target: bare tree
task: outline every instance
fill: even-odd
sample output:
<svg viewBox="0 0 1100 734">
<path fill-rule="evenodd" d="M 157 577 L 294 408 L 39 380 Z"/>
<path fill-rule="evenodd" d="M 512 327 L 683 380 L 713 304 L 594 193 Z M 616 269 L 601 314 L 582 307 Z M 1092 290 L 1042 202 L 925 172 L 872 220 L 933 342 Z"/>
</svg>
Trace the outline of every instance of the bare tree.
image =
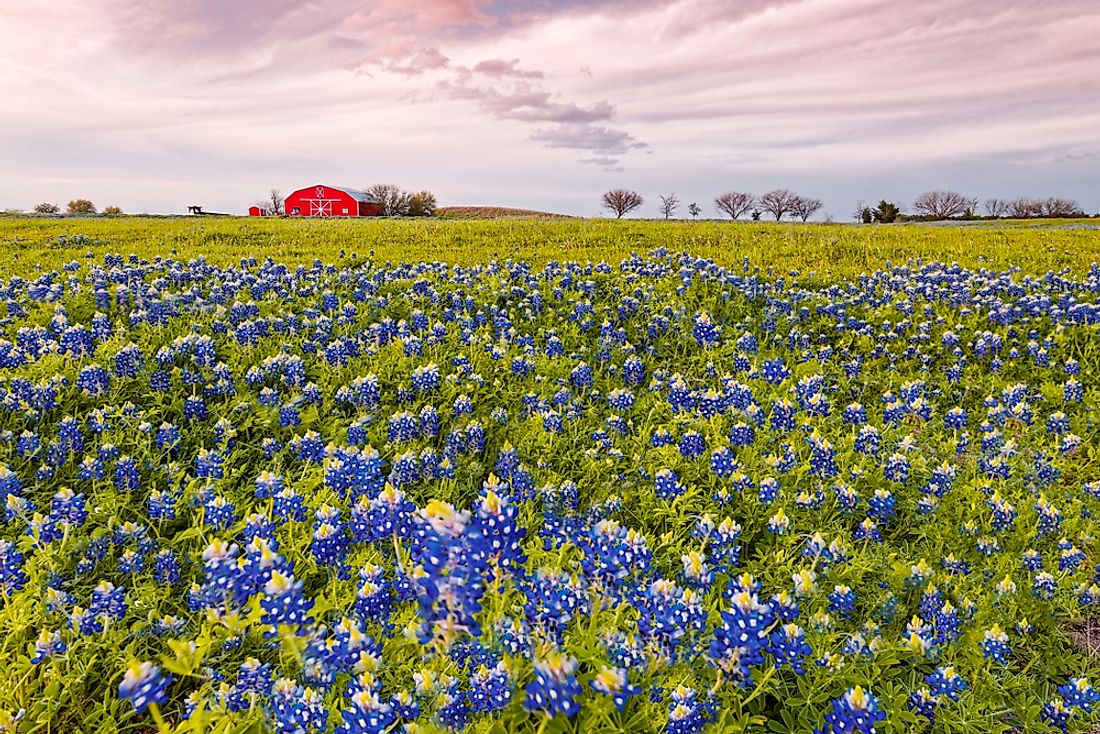
<svg viewBox="0 0 1100 734">
<path fill-rule="evenodd" d="M 373 195 L 379 202 L 382 216 L 403 216 L 407 214 L 411 203 L 412 195 L 391 184 L 376 184 L 366 189 L 366 193 Z"/>
<path fill-rule="evenodd" d="M 815 213 L 822 208 L 823 204 L 822 200 L 814 198 L 795 195 L 791 204 L 791 208 L 793 215 L 799 218 L 802 222 L 806 222 Z"/>
<path fill-rule="evenodd" d="M 984 209 L 989 216 L 996 218 L 1003 218 L 1010 212 L 1010 205 L 1008 201 L 998 198 L 990 198 L 985 200 L 984 205 Z"/>
<path fill-rule="evenodd" d="M 733 219 L 737 219 L 750 211 L 756 204 L 756 199 L 752 194 L 741 192 L 727 192 L 717 197 L 714 201 L 715 206 L 718 210 L 727 214 Z"/>
<path fill-rule="evenodd" d="M 1068 217 L 1081 216 L 1082 213 L 1077 202 L 1072 200 L 1056 197 L 1049 197 L 1041 203 L 1042 216 L 1051 217 Z"/>
<path fill-rule="evenodd" d="M 120 215 L 124 213 L 121 208 L 117 206 L 112 205 L 104 208 L 102 213 L 106 215 Z"/>
<path fill-rule="evenodd" d="M 60 212 L 60 207 L 56 204 L 46 202 L 38 204 L 34 207 L 34 213 L 49 214 L 56 214 Z"/>
<path fill-rule="evenodd" d="M 634 191 L 625 189 L 617 189 L 606 192 L 602 197 L 602 207 L 611 211 L 619 218 L 642 205 L 644 201 L 641 195 Z"/>
<path fill-rule="evenodd" d="M 659 196 L 660 202 L 660 210 L 662 215 L 666 220 L 672 218 L 680 203 L 677 196 L 674 192 L 668 195 L 663 195 Z"/>
<path fill-rule="evenodd" d="M 1011 214 L 1013 218 L 1030 218 L 1042 215 L 1043 203 L 1039 201 L 1025 197 L 1021 197 L 1012 201 L 1010 205 Z"/>
<path fill-rule="evenodd" d="M 272 188 L 269 193 L 268 201 L 262 202 L 262 208 L 266 208 L 270 216 L 280 216 L 284 214 L 284 205 L 285 201 L 284 197 L 280 194 L 279 190 Z"/>
<path fill-rule="evenodd" d="M 781 220 L 785 215 L 792 212 L 792 204 L 797 195 L 786 189 L 777 189 L 768 192 L 760 197 L 759 205 L 762 210 L 774 216 L 777 222 Z"/>
<path fill-rule="evenodd" d="M 945 219 L 963 215 L 971 204 L 971 200 L 959 193 L 952 191 L 929 191 L 918 196 L 913 205 L 914 210 L 920 215 L 941 219 Z"/>
</svg>

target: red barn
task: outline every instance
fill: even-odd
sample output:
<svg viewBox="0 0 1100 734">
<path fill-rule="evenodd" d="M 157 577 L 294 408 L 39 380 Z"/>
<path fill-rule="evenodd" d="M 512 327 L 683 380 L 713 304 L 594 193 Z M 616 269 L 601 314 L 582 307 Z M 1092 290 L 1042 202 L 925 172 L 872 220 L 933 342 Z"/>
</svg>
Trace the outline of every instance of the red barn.
<svg viewBox="0 0 1100 734">
<path fill-rule="evenodd" d="M 309 217 L 343 217 L 376 216 L 381 215 L 381 206 L 377 198 L 363 191 L 349 188 L 320 185 L 316 185 L 295 191 L 287 196 L 284 203 L 285 215 L 292 217 L 298 216 Z"/>
</svg>

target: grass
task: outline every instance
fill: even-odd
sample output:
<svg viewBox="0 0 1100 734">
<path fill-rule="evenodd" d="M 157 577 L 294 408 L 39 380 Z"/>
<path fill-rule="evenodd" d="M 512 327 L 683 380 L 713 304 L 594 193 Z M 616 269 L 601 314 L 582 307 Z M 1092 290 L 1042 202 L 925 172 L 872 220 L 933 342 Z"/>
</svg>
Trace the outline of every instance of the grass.
<svg viewBox="0 0 1100 734">
<path fill-rule="evenodd" d="M 1100 232 L 1069 220 L 956 226 L 914 224 L 886 226 L 687 221 L 546 219 L 364 220 L 303 220 L 183 217 L 46 218 L 42 217 L 0 217 L 0 273 L 30 276 L 38 269 L 50 270 L 90 253 L 98 260 L 107 252 L 188 259 L 201 256 L 218 265 L 237 262 L 242 256 L 267 257 L 293 265 L 310 263 L 315 257 L 327 262 L 373 254 L 379 260 L 405 261 L 438 260 L 466 265 L 494 258 L 522 258 L 536 264 L 558 259 L 618 262 L 632 252 L 644 252 L 656 247 L 683 250 L 729 265 L 747 256 L 754 264 L 763 263 L 779 274 L 794 269 L 823 276 L 849 276 L 912 259 L 952 261 L 965 266 L 1003 269 L 1013 265 L 1034 274 L 1067 268 L 1079 275 L 1100 258 Z"/>
</svg>

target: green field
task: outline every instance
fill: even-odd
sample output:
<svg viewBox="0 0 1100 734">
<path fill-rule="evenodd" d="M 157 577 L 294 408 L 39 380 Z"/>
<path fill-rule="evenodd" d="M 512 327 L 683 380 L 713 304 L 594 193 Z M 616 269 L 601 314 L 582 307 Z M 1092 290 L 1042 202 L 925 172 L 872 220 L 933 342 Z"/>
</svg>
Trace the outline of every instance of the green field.
<svg viewBox="0 0 1100 734">
<path fill-rule="evenodd" d="M 730 265 L 747 256 L 754 265 L 773 268 L 777 274 L 794 269 L 804 273 L 851 275 L 915 258 L 1002 269 L 1012 265 L 1033 273 L 1069 268 L 1078 274 L 1100 259 L 1100 230 L 1086 220 L 1053 220 L 967 224 L 963 226 L 909 225 L 784 224 L 710 221 L 590 220 L 287 220 L 210 217 L 195 218 L 135 217 L 74 219 L 0 217 L 0 273 L 28 275 L 40 267 L 49 270 L 91 253 L 98 259 L 108 252 L 189 259 L 201 255 L 217 266 L 234 263 L 244 256 L 272 259 L 289 264 L 305 264 L 316 258 L 336 263 L 341 255 L 360 259 L 373 252 L 377 260 L 408 261 L 437 260 L 466 265 L 496 258 L 520 258 L 539 264 L 558 259 L 618 262 L 624 256 L 658 247 L 686 251 Z"/>
<path fill-rule="evenodd" d="M 1089 220 L 882 226 L 626 220 L 290 220 L 219 217 L 0 218 L 0 734 L 124 732 L 128 734 L 394 734 L 398 731 L 485 734 L 913 734 L 1089 734 L 1100 720 L 1100 525 L 1100 290 L 1100 231 Z"/>
</svg>

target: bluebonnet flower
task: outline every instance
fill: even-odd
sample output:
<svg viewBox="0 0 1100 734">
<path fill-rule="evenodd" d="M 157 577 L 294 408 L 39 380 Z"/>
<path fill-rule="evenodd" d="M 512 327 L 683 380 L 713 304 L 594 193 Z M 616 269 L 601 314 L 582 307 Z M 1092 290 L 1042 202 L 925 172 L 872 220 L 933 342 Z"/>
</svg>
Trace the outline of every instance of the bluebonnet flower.
<svg viewBox="0 0 1100 734">
<path fill-rule="evenodd" d="M 767 527 L 769 531 L 777 535 L 782 535 L 786 533 L 790 526 L 790 518 L 785 514 L 784 510 L 781 506 L 778 510 L 768 521 Z"/>
<path fill-rule="evenodd" d="M 699 702 L 697 692 L 693 689 L 680 685 L 670 696 L 668 721 L 665 730 L 666 734 L 699 734 L 714 715 L 708 708 L 706 702 Z"/>
<path fill-rule="evenodd" d="M 89 395 L 94 396 L 99 396 L 104 395 L 108 391 L 110 384 L 110 377 L 106 370 L 98 365 L 89 365 L 82 368 L 77 379 L 77 388 Z"/>
<path fill-rule="evenodd" d="M 499 494 L 501 487 L 494 476 L 490 475 L 473 517 L 472 530 L 481 536 L 480 546 L 497 568 L 507 571 L 521 565 L 526 559 L 519 543 L 527 532 L 517 525 L 518 508 Z"/>
<path fill-rule="evenodd" d="M 833 700 L 833 709 L 825 715 L 825 726 L 816 734 L 872 734 L 876 731 L 875 724 L 885 719 L 885 713 L 878 708 L 878 702 L 872 694 L 859 686 L 855 686 L 839 698 Z"/>
<path fill-rule="evenodd" d="M 526 696 L 524 706 L 529 711 L 541 710 L 551 716 L 561 713 L 571 717 L 580 711 L 580 705 L 577 699 L 582 692 L 575 675 L 577 660 L 556 651 L 552 651 L 534 661 L 534 678 L 525 689 Z"/>
<path fill-rule="evenodd" d="M 767 650 L 775 660 L 775 668 L 780 668 L 787 663 L 797 675 L 802 675 L 806 672 L 802 661 L 813 654 L 812 649 L 807 642 L 802 628 L 795 624 L 789 623 L 775 628 L 770 635 Z"/>
<path fill-rule="evenodd" d="M 941 666 L 924 678 L 929 687 L 930 692 L 936 697 L 945 696 L 952 701 L 958 701 L 960 693 L 967 689 L 967 684 L 951 666 Z"/>
<path fill-rule="evenodd" d="M 501 662 L 492 667 L 482 665 L 470 676 L 468 698 L 471 711 L 479 713 L 489 713 L 501 710 L 509 704 L 513 695 L 511 675 L 505 663 Z"/>
<path fill-rule="evenodd" d="M 1047 572 L 1038 572 L 1033 579 L 1032 590 L 1033 595 L 1041 599 L 1047 600 L 1052 599 L 1057 589 L 1057 584 L 1053 575 Z"/>
<path fill-rule="evenodd" d="M 62 638 L 60 631 L 55 630 L 51 631 L 43 629 L 34 645 L 34 654 L 30 661 L 33 665 L 37 665 L 50 659 L 57 655 L 64 653 L 67 649 L 67 645 Z"/>
<path fill-rule="evenodd" d="M 741 687 L 751 687 L 753 683 L 751 667 L 764 663 L 762 652 L 767 648 L 769 629 L 775 619 L 775 614 L 769 603 L 763 602 L 751 591 L 739 591 L 731 597 L 729 608 L 722 612 L 722 625 L 715 629 L 709 652 L 712 664 L 726 672 L 733 683 Z"/>
<path fill-rule="evenodd" d="M 275 569 L 263 589 L 264 595 L 260 602 L 263 612 L 261 623 L 271 627 L 264 635 L 270 637 L 276 635 L 278 626 L 285 625 L 300 627 L 307 625 L 313 620 L 309 615 L 314 603 L 305 597 L 302 590 L 305 583 Z"/>
<path fill-rule="evenodd" d="M 731 427 L 729 439 L 731 446 L 737 447 L 750 446 L 755 440 L 755 431 L 751 425 L 743 422 L 738 422 Z"/>
<path fill-rule="evenodd" d="M 836 612 L 842 618 L 848 618 L 855 612 L 856 592 L 846 585 L 837 585 L 828 597 L 830 610 Z"/>
<path fill-rule="evenodd" d="M 89 611 L 93 615 L 115 620 L 121 619 L 125 616 L 128 606 L 125 599 L 125 587 L 116 587 L 108 581 L 102 581 L 93 589 Z"/>
<path fill-rule="evenodd" d="M 303 497 L 290 487 L 285 487 L 273 496 L 272 509 L 275 518 L 283 522 L 300 522 L 305 520 L 308 514 L 306 510 Z"/>
<path fill-rule="evenodd" d="M 207 494 L 203 502 L 204 522 L 216 529 L 224 529 L 236 522 L 235 506 L 223 497 L 215 495 L 211 492 Z"/>
<path fill-rule="evenodd" d="M 789 378 L 791 373 L 786 367 L 783 358 L 776 358 L 769 360 L 764 360 L 760 366 L 760 374 L 766 381 L 772 384 L 779 384 Z"/>
<path fill-rule="evenodd" d="M 1093 704 L 1100 702 L 1100 693 L 1084 678 L 1076 677 L 1070 679 L 1067 683 L 1059 687 L 1057 691 L 1069 708 L 1080 708 L 1087 712 L 1091 712 Z"/>
<path fill-rule="evenodd" d="M 396 719 L 396 713 L 392 704 L 381 700 L 375 692 L 368 690 L 360 690 L 352 695 L 350 700 L 351 706 L 341 712 L 342 724 L 334 730 L 340 734 L 381 734 L 389 729 Z"/>
<path fill-rule="evenodd" d="M 129 665 L 118 690 L 120 697 L 130 701 L 138 713 L 142 713 L 151 705 L 162 705 L 167 699 L 166 691 L 173 679 L 169 676 L 163 676 L 159 668 L 150 662 L 135 662 Z"/>
<path fill-rule="evenodd" d="M 655 476 L 655 488 L 657 496 L 664 500 L 671 501 L 680 495 L 685 491 L 684 487 L 680 484 L 679 479 L 675 473 L 668 469 L 660 469 Z"/>
<path fill-rule="evenodd" d="M 702 456 L 706 449 L 706 445 L 705 440 L 702 435 L 695 431 L 687 431 L 681 438 L 679 445 L 679 449 L 682 456 L 690 459 Z"/>
<path fill-rule="evenodd" d="M 985 631 L 983 640 L 980 645 L 984 657 L 988 658 L 1003 664 L 1007 663 L 1011 652 L 1008 643 L 1008 637 L 996 623 L 992 627 Z"/>
<path fill-rule="evenodd" d="M 608 666 L 601 666 L 600 670 L 590 684 L 594 691 L 610 696 L 618 711 L 622 711 L 630 697 L 641 694 L 641 688 L 630 683 L 627 670 Z"/>
<path fill-rule="evenodd" d="M 180 570 L 179 565 L 172 551 L 165 549 L 158 552 L 154 560 L 153 575 L 158 584 L 165 586 L 170 586 L 180 580 Z"/>
<path fill-rule="evenodd" d="M 299 734 L 305 732 L 320 732 L 324 730 L 328 717 L 324 704 L 323 696 L 317 689 L 303 686 L 288 678 L 280 678 L 275 682 L 270 699 L 270 720 L 278 734 Z"/>
</svg>

